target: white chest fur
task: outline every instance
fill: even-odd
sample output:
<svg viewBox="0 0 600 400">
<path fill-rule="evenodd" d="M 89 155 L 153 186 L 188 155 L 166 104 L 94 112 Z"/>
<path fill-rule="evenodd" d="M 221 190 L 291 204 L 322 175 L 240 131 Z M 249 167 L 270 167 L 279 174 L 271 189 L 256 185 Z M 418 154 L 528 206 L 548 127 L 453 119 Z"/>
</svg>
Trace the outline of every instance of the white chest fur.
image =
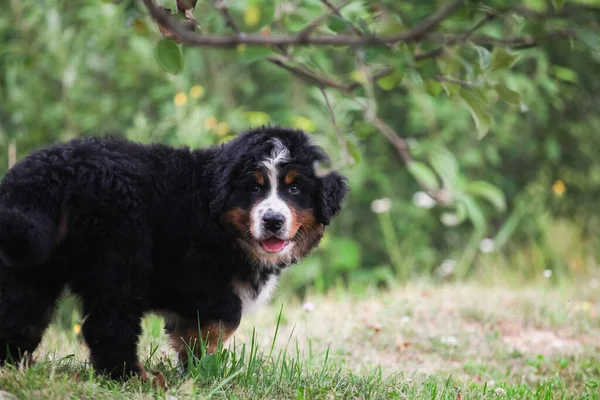
<svg viewBox="0 0 600 400">
<path fill-rule="evenodd" d="M 233 286 L 235 292 L 240 298 L 242 302 L 242 310 L 243 314 L 248 315 L 254 313 L 270 299 L 277 285 L 278 277 L 274 274 L 269 277 L 258 291 L 255 291 L 249 283 L 235 282 Z"/>
</svg>

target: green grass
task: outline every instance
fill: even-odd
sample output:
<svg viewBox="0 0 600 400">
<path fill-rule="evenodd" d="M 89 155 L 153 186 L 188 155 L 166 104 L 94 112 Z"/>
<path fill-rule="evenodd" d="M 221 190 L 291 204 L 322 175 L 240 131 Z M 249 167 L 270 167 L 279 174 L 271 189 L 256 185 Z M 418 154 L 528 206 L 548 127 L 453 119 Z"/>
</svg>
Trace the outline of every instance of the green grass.
<svg viewBox="0 0 600 400">
<path fill-rule="evenodd" d="M 310 297 L 315 309 L 306 312 L 296 300 L 288 300 L 281 312 L 281 299 L 244 322 L 234 339 L 214 355 L 204 357 L 184 373 L 178 369 L 161 328 L 161 320 L 153 315 L 144 319 L 144 334 L 140 343 L 142 358 L 147 369 L 164 373 L 169 387 L 166 393 L 154 389 L 151 383 L 134 379 L 124 382 L 110 380 L 93 373 L 87 364 L 86 350 L 76 333 L 52 326 L 37 353 L 37 363 L 27 368 L 10 366 L 0 370 L 0 398 L 110 398 L 325 399 L 499 399 L 560 399 L 565 398 L 600 399 L 600 295 L 581 286 L 566 289 L 530 288 L 516 290 L 463 284 L 433 287 L 419 285 L 406 287 L 392 293 L 374 293 L 360 299 L 346 294 Z"/>
</svg>

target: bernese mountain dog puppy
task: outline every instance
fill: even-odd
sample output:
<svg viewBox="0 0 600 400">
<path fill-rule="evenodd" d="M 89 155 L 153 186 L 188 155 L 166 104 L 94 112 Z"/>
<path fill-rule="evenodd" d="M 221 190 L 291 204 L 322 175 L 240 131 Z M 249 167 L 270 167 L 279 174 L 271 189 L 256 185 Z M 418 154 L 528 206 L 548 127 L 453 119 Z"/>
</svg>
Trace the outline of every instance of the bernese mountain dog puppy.
<svg viewBox="0 0 600 400">
<path fill-rule="evenodd" d="M 31 357 L 51 319 L 57 298 L 66 286 L 81 299 L 85 320 L 81 332 L 90 350 L 90 360 L 95 369 L 119 377 L 146 374 L 137 357 L 138 338 L 141 333 L 140 320 L 145 313 L 156 312 L 165 316 L 165 327 L 181 360 L 185 363 L 188 350 L 204 339 L 209 351 L 215 351 L 218 340 L 227 340 L 239 325 L 242 314 L 250 312 L 270 298 L 282 269 L 308 255 L 321 240 L 325 228 L 339 212 L 342 201 L 348 189 L 346 179 L 335 171 L 320 177 L 314 171 L 315 162 L 328 162 L 328 157 L 305 132 L 277 127 L 264 127 L 248 131 L 220 146 L 193 150 L 157 144 L 145 145 L 116 138 L 83 138 L 53 145 L 25 157 L 8 172 L 0 185 L 0 362 Z"/>
</svg>

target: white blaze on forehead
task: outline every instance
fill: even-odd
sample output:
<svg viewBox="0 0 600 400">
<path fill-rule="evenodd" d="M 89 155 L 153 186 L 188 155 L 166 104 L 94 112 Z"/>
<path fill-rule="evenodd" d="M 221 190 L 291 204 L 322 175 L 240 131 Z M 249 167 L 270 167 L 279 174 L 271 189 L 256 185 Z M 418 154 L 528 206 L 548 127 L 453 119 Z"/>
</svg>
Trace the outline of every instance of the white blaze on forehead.
<svg viewBox="0 0 600 400">
<path fill-rule="evenodd" d="M 289 150 L 277 139 L 272 139 L 273 148 L 268 158 L 267 158 L 260 163 L 265 167 L 270 189 L 267 197 L 256 205 L 253 210 L 253 233 L 261 238 L 269 237 L 270 233 L 264 231 L 262 220 L 265 214 L 268 212 L 284 215 L 285 220 L 284 224 L 281 229 L 281 235 L 286 238 L 289 234 L 291 229 L 292 213 L 290 208 L 283 200 L 278 197 L 278 190 L 280 169 L 279 165 L 289 159 Z"/>
</svg>

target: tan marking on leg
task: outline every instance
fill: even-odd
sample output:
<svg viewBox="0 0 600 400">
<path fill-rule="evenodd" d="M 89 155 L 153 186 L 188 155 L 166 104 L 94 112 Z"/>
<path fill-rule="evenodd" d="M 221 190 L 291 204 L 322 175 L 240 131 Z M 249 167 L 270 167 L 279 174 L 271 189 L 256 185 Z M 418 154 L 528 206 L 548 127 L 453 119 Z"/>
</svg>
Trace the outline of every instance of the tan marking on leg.
<svg viewBox="0 0 600 400">
<path fill-rule="evenodd" d="M 164 391 L 168 390 L 168 387 L 165 376 L 159 371 L 151 371 L 148 373 L 144 366 L 139 361 L 136 365 L 140 368 L 139 377 L 142 381 L 151 381 L 152 387 L 156 390 L 161 389 Z"/>
<path fill-rule="evenodd" d="M 233 334 L 236 329 L 228 327 L 225 323 L 218 321 L 201 326 L 200 332 L 201 336 L 200 338 L 197 325 L 182 323 L 179 327 L 175 327 L 173 331 L 169 333 L 171 345 L 178 354 L 180 360 L 184 366 L 187 364 L 189 350 L 199 359 L 201 355 L 201 339 L 206 342 L 206 352 L 213 355 L 217 350 L 219 339 L 224 344 Z"/>
</svg>

